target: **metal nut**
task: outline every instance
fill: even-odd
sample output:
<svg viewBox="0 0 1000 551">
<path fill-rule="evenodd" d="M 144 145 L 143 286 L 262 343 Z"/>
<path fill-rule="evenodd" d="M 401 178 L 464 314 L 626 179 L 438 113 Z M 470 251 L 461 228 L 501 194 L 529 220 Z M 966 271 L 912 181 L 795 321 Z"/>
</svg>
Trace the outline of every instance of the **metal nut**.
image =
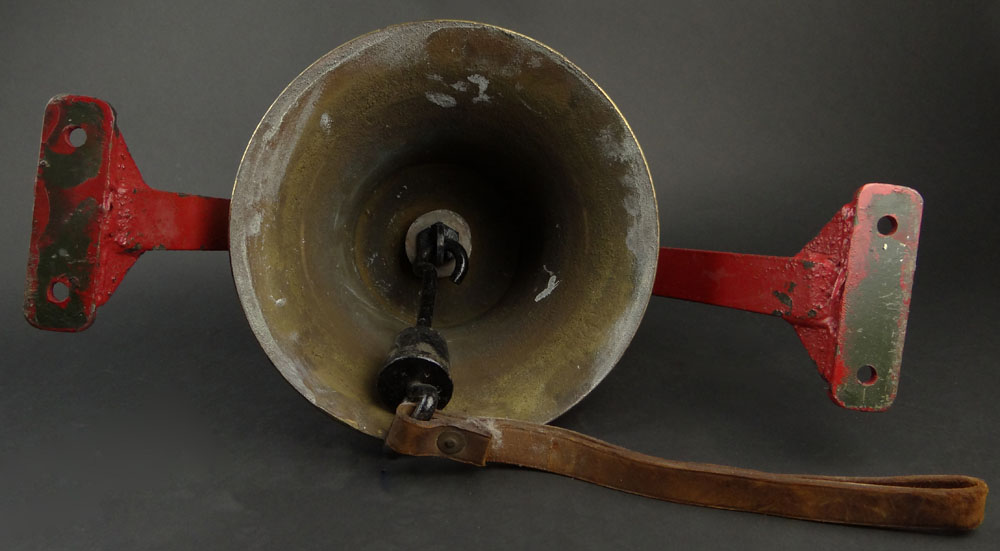
<svg viewBox="0 0 1000 551">
<path fill-rule="evenodd" d="M 440 433 L 437 439 L 437 445 L 439 450 L 446 455 L 452 455 L 458 453 L 463 450 L 466 444 L 465 438 L 461 433 L 449 430 Z"/>
</svg>

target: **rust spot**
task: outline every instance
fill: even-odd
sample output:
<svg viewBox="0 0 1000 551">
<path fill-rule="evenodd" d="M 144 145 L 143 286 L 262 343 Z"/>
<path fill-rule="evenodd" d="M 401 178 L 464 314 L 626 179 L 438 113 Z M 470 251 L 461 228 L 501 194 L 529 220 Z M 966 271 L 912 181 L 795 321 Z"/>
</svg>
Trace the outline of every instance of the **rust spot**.
<svg viewBox="0 0 1000 551">
<path fill-rule="evenodd" d="M 781 303 L 790 308 L 792 308 L 793 302 L 791 297 L 787 294 L 777 290 L 772 293 Z"/>
</svg>

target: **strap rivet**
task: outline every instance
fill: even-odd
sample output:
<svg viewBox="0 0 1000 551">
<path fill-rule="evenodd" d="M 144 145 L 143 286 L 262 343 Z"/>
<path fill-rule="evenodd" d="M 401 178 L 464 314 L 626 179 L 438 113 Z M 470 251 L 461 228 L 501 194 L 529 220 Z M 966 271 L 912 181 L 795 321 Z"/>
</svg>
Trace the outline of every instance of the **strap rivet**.
<svg viewBox="0 0 1000 551">
<path fill-rule="evenodd" d="M 437 439 L 437 445 L 439 450 L 446 455 L 452 455 L 461 451 L 465 446 L 465 439 L 463 435 L 454 431 L 445 431 L 440 433 Z"/>
</svg>

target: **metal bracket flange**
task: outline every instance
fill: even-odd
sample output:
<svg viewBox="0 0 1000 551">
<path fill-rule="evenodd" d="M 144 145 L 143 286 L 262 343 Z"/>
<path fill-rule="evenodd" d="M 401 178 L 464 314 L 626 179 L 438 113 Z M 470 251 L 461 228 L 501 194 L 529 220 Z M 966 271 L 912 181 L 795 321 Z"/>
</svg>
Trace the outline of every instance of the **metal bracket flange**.
<svg viewBox="0 0 1000 551">
<path fill-rule="evenodd" d="M 95 98 L 67 95 L 54 97 L 46 107 L 35 188 L 35 197 L 25 293 L 24 312 L 28 321 L 38 328 L 59 331 L 81 331 L 94 321 L 97 307 L 105 303 L 141 254 L 152 249 L 194 250 L 228 250 L 228 200 L 159 191 L 146 186 L 115 123 L 115 113 L 109 104 Z"/>
<path fill-rule="evenodd" d="M 813 240 L 792 258 L 670 248 L 661 248 L 653 294 L 779 316 L 792 324 L 829 387 L 830 396 L 840 407 L 877 412 L 888 408 L 896 396 L 918 244 L 923 202 L 919 194 L 910 188 L 878 183 L 861 186 L 852 202 L 844 206 Z"/>
</svg>

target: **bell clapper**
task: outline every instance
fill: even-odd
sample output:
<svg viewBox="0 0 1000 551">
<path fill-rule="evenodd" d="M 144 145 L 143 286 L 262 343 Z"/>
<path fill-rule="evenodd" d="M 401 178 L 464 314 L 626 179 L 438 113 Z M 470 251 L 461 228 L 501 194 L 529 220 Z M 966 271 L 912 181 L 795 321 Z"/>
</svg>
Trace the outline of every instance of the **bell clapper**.
<svg viewBox="0 0 1000 551">
<path fill-rule="evenodd" d="M 423 231 L 437 223 L 443 224 L 448 231 L 453 232 L 452 238 L 460 244 L 464 250 L 466 258 L 471 257 L 473 252 L 471 238 L 471 230 L 468 224 L 462 216 L 455 212 L 447 209 L 439 209 L 424 213 L 413 221 L 407 230 L 404 243 L 404 250 L 409 261 L 416 267 L 417 259 L 417 238 Z M 454 261 L 447 259 L 442 264 L 436 264 L 437 277 L 441 278 L 450 277 L 455 270 Z M 417 273 L 418 277 L 422 274 Z"/>
<path fill-rule="evenodd" d="M 422 280 L 416 324 L 404 330 L 397 335 L 385 365 L 379 374 L 377 389 L 382 400 L 393 409 L 405 400 L 417 403 L 411 415 L 420 420 L 430 419 L 435 410 L 444 408 L 452 396 L 453 386 L 449 373 L 450 363 L 446 340 L 431 327 L 441 267 L 451 267 L 450 273 L 445 274 L 454 284 L 460 284 L 468 271 L 468 254 L 460 239 L 460 233 L 440 220 L 418 231 L 413 240 L 413 273 Z"/>
</svg>

